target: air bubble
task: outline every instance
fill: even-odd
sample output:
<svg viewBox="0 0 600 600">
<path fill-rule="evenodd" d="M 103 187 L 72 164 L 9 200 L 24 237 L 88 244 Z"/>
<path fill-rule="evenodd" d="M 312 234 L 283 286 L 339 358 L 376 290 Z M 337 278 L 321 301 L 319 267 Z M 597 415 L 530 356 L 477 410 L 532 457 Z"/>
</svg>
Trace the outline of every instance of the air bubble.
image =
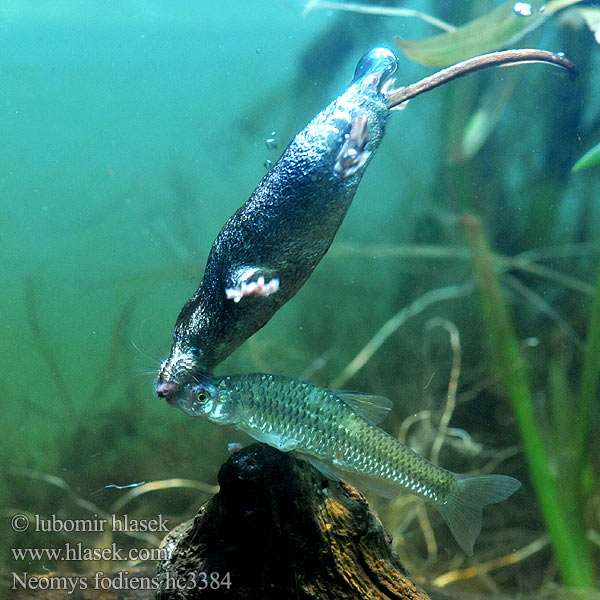
<svg viewBox="0 0 600 600">
<path fill-rule="evenodd" d="M 271 137 L 267 138 L 265 142 L 268 149 L 271 150 L 275 150 L 279 147 L 278 146 L 275 136 L 277 132 L 273 131 L 270 136 Z"/>
<path fill-rule="evenodd" d="M 516 2 L 513 7 L 514 13 L 520 16 L 524 17 L 528 17 L 532 15 L 533 11 L 531 4 L 527 2 Z"/>
<path fill-rule="evenodd" d="M 271 160 L 267 159 L 263 164 L 266 170 L 269 171 L 272 167 L 273 164 Z"/>
</svg>

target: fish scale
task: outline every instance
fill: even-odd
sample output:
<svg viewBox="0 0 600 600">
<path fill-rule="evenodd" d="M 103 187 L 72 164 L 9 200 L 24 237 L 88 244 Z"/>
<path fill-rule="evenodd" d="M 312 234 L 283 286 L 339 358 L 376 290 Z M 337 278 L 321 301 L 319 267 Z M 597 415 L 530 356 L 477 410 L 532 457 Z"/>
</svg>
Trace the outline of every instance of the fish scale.
<svg viewBox="0 0 600 600">
<path fill-rule="evenodd" d="M 252 373 L 217 377 L 199 377 L 195 386 L 168 401 L 191 416 L 202 416 L 216 423 L 233 425 L 258 440 L 283 451 L 293 451 L 308 460 L 327 476 L 337 479 L 348 476 L 359 479 L 359 486 L 366 485 L 388 496 L 394 495 L 404 490 L 421 497 L 439 510 L 457 541 L 466 553 L 472 554 L 473 545 L 481 530 L 482 510 L 485 505 L 502 501 L 516 491 L 521 485 L 517 479 L 502 475 L 486 475 L 474 476 L 457 474 L 435 465 L 375 425 L 390 408 L 389 400 L 374 396 L 352 392 L 336 392 L 295 378 L 263 373 Z"/>
</svg>

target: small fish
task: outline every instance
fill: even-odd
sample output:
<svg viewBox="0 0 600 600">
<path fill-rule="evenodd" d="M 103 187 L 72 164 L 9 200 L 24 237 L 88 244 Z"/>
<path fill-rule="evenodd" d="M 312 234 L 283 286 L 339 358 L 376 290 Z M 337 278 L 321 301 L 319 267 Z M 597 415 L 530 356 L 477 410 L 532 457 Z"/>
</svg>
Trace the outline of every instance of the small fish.
<svg viewBox="0 0 600 600">
<path fill-rule="evenodd" d="M 436 507 L 444 518 L 460 547 L 471 556 L 473 545 L 481 530 L 483 506 L 504 500 L 521 487 L 521 483 L 512 477 L 501 475 L 487 475 L 475 476 L 456 474 L 435 465 L 376 426 L 389 412 L 392 403 L 386 398 L 353 392 L 332 391 L 298 379 L 262 373 L 201 378 L 187 392 L 166 400 L 189 415 L 206 418 L 216 423 L 233 425 L 258 440 L 283 451 L 295 451 L 331 479 L 359 479 L 359 485 L 365 485 L 387 497 L 395 497 L 401 488 L 422 498 Z"/>
</svg>

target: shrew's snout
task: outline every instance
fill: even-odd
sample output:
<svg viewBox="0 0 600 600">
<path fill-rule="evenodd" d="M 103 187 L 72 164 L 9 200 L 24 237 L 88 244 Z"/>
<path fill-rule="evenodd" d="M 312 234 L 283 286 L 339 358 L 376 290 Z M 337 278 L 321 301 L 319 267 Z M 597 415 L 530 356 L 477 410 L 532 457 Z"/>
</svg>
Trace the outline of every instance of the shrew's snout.
<svg viewBox="0 0 600 600">
<path fill-rule="evenodd" d="M 173 397 L 178 393 L 179 387 L 177 383 L 170 381 L 162 381 L 157 384 L 156 389 L 156 393 L 158 397 L 163 398 L 169 399 Z"/>
<path fill-rule="evenodd" d="M 181 389 L 190 379 L 197 368 L 195 356 L 191 352 L 181 351 L 175 344 L 172 349 L 169 358 L 162 363 L 158 376 L 156 387 L 156 393 L 158 397 L 168 399 L 173 399 L 180 393 Z"/>
<path fill-rule="evenodd" d="M 386 48 L 374 48 L 360 59 L 357 65 L 352 83 L 356 83 L 362 81 L 365 86 L 373 86 L 380 92 L 383 85 L 392 78 L 398 67 L 398 59 L 392 51 Z"/>
</svg>

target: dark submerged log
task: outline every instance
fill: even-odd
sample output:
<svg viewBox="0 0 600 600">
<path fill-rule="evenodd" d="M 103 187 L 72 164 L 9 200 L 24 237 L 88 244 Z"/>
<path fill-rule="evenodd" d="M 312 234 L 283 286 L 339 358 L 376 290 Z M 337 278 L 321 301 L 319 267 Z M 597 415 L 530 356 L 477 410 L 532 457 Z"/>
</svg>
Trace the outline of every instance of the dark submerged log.
<svg viewBox="0 0 600 600">
<path fill-rule="evenodd" d="M 149 600 L 156 597 L 161 600 L 221 599 L 226 600 L 439 600 L 482 600 L 481 596 L 459 595 L 433 588 L 426 593 L 412 582 L 391 546 L 391 539 L 361 494 L 347 483 L 331 481 L 306 462 L 262 444 L 255 444 L 231 456 L 219 472 L 220 491 L 198 513 L 195 518 L 176 527 L 166 536 L 161 545 L 166 556 L 157 570 L 150 564 L 102 573 L 103 585 L 94 585 L 95 573 L 80 574 L 59 572 L 47 576 L 59 585 L 46 584 L 35 589 L 18 589 L 8 595 L 16 600 L 34 598 L 41 600 Z M 86 589 L 77 589 L 71 594 L 58 580 L 82 578 L 88 582 Z"/>
<path fill-rule="evenodd" d="M 171 532 L 162 544 L 169 550 L 169 557 L 159 565 L 157 598 L 163 600 L 189 600 L 198 598 L 319 600 L 376 599 L 428 600 L 428 596 L 412 582 L 391 546 L 391 539 L 360 493 L 343 482 L 332 482 L 307 463 L 262 444 L 255 444 L 231 456 L 219 472 L 220 491 L 200 510 L 195 519 Z"/>
</svg>

